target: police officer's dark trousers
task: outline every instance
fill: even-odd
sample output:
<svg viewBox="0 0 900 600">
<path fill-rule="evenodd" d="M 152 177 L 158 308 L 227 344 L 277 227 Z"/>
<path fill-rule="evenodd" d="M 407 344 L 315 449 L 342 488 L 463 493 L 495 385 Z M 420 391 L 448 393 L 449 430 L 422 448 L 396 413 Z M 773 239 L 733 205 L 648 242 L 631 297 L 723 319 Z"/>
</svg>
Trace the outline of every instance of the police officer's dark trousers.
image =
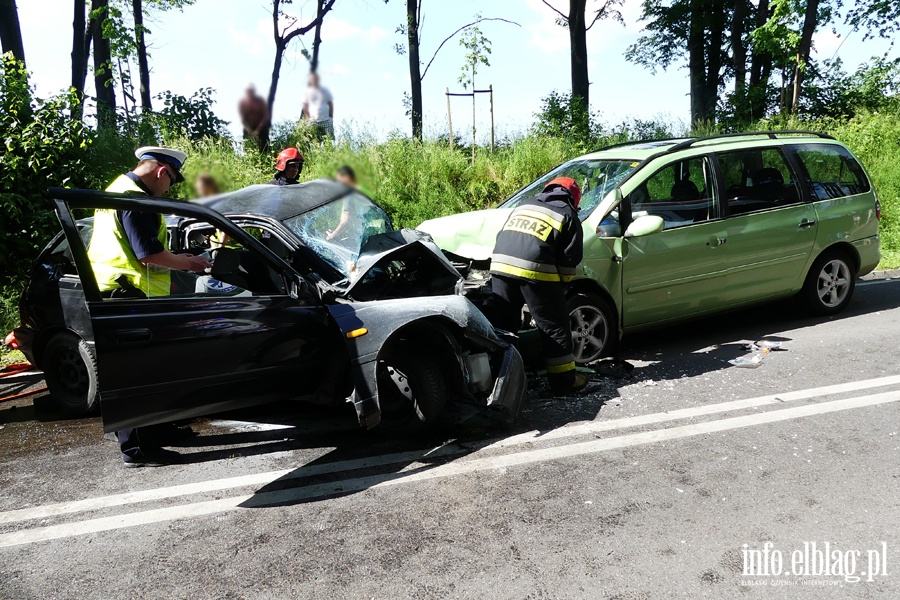
<svg viewBox="0 0 900 600">
<path fill-rule="evenodd" d="M 495 327 L 515 332 L 520 328 L 522 306 L 527 305 L 540 334 L 542 350 L 545 359 L 548 380 L 553 391 L 560 394 L 571 388 L 575 382 L 575 369 L 570 319 L 563 284 L 559 282 L 530 281 L 493 274 L 492 285 L 495 298 L 485 306 L 484 312 Z"/>
</svg>

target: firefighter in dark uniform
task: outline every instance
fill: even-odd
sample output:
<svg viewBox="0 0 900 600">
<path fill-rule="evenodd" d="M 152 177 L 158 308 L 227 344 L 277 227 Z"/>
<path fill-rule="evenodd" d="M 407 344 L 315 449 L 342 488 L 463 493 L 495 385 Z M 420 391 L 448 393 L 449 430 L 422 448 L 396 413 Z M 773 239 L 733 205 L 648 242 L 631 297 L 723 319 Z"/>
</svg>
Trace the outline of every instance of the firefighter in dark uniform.
<svg viewBox="0 0 900 600">
<path fill-rule="evenodd" d="M 522 307 L 526 304 L 539 331 L 548 380 L 554 395 L 572 394 L 583 390 L 589 383 L 588 377 L 575 371 L 574 349 L 564 283 L 572 280 L 583 255 L 583 231 L 577 212 L 581 197 L 579 185 L 572 178 L 560 177 L 549 182 L 540 195 L 524 202 L 514 209 L 497 237 L 491 260 L 491 271 L 494 297 L 487 303 L 485 313 L 497 327 L 514 332 L 520 328 Z"/>
</svg>

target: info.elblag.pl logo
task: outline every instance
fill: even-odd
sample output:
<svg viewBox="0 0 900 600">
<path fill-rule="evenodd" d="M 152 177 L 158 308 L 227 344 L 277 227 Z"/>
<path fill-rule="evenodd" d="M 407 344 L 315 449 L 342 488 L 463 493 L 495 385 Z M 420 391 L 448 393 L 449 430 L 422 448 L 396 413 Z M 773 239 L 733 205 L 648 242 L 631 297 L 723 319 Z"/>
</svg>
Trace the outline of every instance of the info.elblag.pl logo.
<svg viewBox="0 0 900 600">
<path fill-rule="evenodd" d="M 759 586 L 778 585 L 839 585 L 841 581 L 848 583 L 869 582 L 889 576 L 887 542 L 880 542 L 880 546 L 864 550 L 841 548 L 828 542 L 807 541 L 787 551 L 776 548 L 774 543 L 768 541 L 760 548 L 752 548 L 747 544 L 742 545 L 743 568 L 742 577 L 756 579 L 742 579 L 741 585 Z"/>
</svg>

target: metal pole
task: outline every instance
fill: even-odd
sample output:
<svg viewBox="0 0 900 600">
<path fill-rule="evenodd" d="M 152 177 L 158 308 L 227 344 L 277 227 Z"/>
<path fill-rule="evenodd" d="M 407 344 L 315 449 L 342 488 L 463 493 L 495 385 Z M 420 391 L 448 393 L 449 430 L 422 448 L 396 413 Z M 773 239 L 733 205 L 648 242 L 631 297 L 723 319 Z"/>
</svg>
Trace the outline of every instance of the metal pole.
<svg viewBox="0 0 900 600">
<path fill-rule="evenodd" d="M 492 83 L 489 87 L 490 110 L 491 130 L 491 152 L 494 152 L 495 141 L 494 122 L 494 113 L 493 94 Z"/>
<path fill-rule="evenodd" d="M 476 99 L 477 95 L 475 92 L 475 68 L 473 62 L 472 85 L 472 113 L 473 117 L 472 128 L 472 163 L 475 164 L 476 140 Z"/>
<path fill-rule="evenodd" d="M 449 142 L 451 149 L 454 147 L 454 139 L 452 125 L 452 117 L 451 113 L 450 96 L 449 90 L 448 86 L 445 90 L 447 105 L 448 115 L 449 137 Z"/>
</svg>

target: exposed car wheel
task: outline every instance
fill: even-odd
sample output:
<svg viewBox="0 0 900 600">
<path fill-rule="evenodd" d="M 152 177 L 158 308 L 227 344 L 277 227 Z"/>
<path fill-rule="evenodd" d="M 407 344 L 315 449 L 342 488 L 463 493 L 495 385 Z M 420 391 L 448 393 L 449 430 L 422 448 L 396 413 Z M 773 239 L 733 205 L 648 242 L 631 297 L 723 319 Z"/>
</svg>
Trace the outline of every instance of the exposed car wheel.
<svg viewBox="0 0 900 600">
<path fill-rule="evenodd" d="M 846 252 L 839 250 L 831 250 L 825 252 L 816 260 L 807 276 L 804 286 L 801 292 L 801 296 L 810 311 L 817 315 L 830 315 L 838 313 L 846 307 L 852 298 L 855 287 L 856 271 L 854 264 Z"/>
<path fill-rule="evenodd" d="M 43 351 L 42 364 L 51 399 L 61 409 L 70 414 L 87 414 L 97 407 L 98 391 L 98 378 L 96 362 L 93 354 L 83 339 L 71 333 L 59 333 L 50 339 Z"/>
<path fill-rule="evenodd" d="M 440 366 L 431 355 L 416 355 L 406 350 L 399 349 L 391 351 L 379 362 L 377 378 L 382 421 L 377 429 L 387 434 L 413 435 L 429 429 L 437 420 L 446 405 L 446 391 Z"/>
<path fill-rule="evenodd" d="M 575 362 L 580 365 L 585 365 L 596 360 L 613 354 L 618 341 L 617 315 L 611 305 L 602 297 L 587 293 L 578 293 L 569 298 L 568 303 L 574 348 Z"/>
</svg>

